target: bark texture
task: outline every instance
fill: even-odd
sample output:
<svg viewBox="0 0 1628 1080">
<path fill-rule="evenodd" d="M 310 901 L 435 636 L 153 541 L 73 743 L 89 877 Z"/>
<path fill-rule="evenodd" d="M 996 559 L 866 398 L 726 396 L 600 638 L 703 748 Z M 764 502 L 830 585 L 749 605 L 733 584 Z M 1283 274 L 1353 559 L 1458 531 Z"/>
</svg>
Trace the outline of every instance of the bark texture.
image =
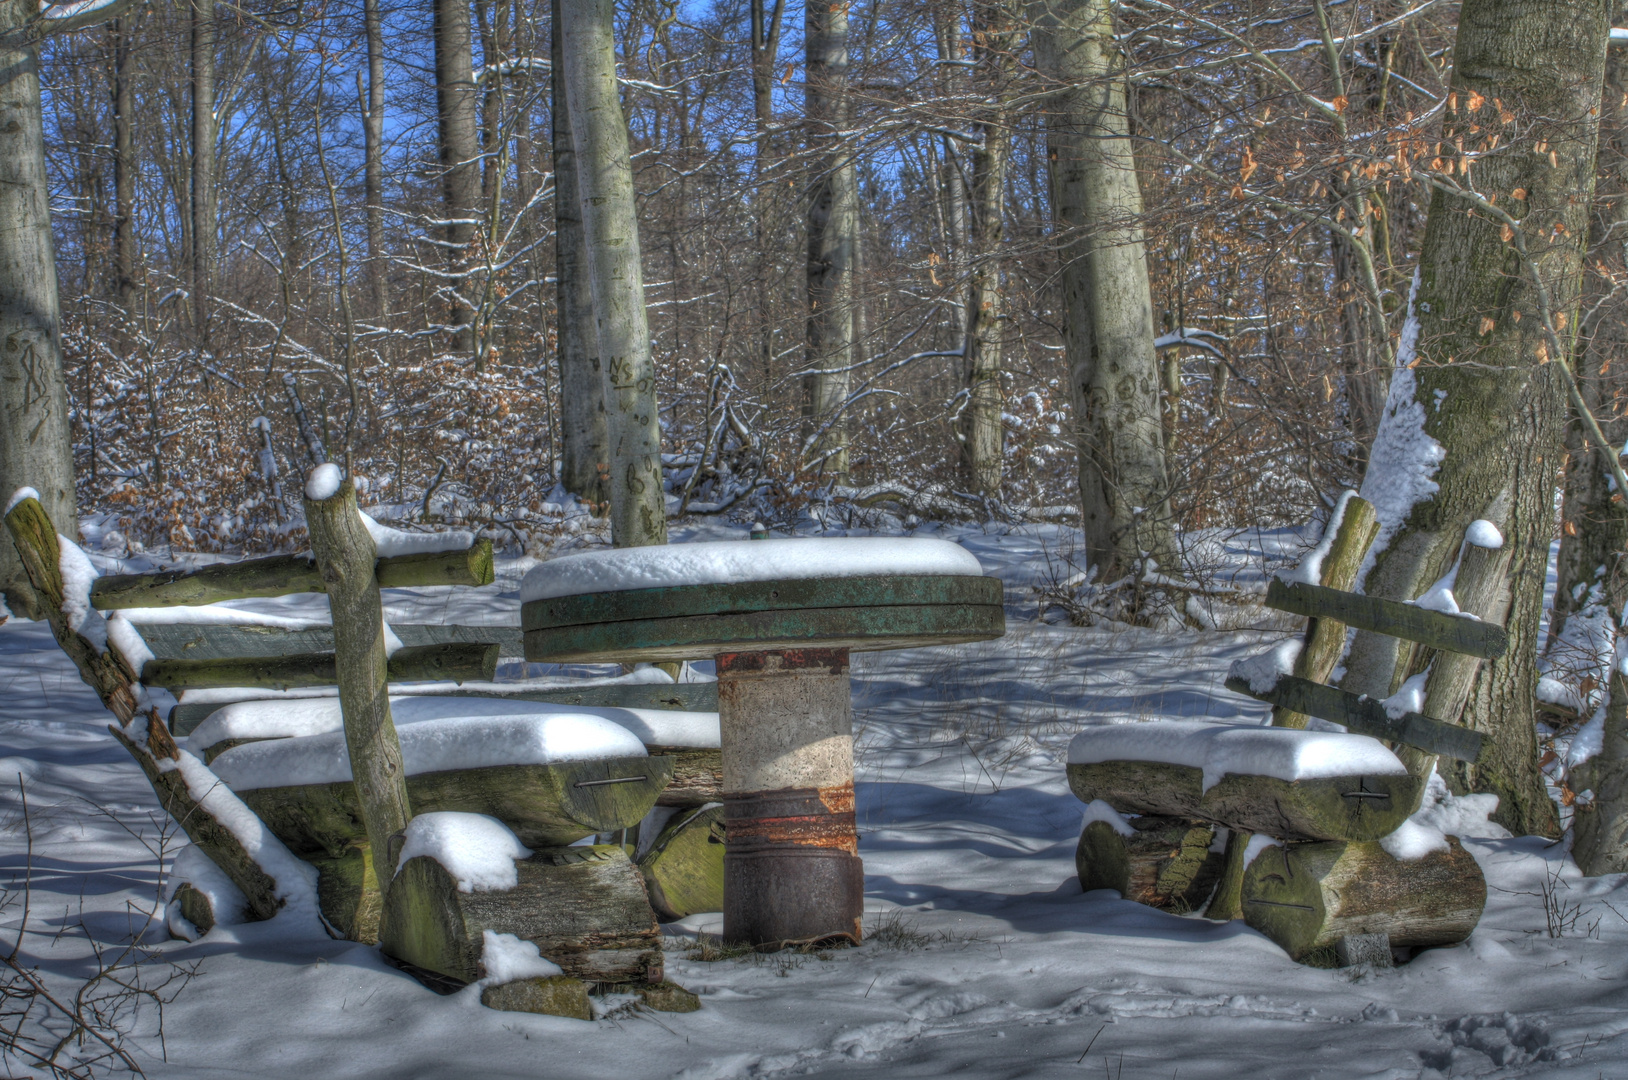
<svg viewBox="0 0 1628 1080">
<path fill-rule="evenodd" d="M 561 387 L 562 487 L 587 502 L 598 506 L 608 499 L 609 464 L 603 376 L 600 367 L 578 189 L 577 160 L 573 144 L 568 96 L 565 85 L 560 0 L 552 0 L 551 47 L 551 125 L 554 168 L 555 259 L 557 322 L 557 358 Z"/>
<path fill-rule="evenodd" d="M 481 171 L 479 165 L 478 89 L 473 77 L 472 34 L 469 0 L 434 0 L 435 71 L 440 161 L 442 176 L 445 252 L 449 271 L 456 275 L 468 268 L 481 195 Z M 474 312 L 467 299 L 467 282 L 455 278 L 451 287 L 458 294 L 450 303 L 449 322 L 454 334 L 454 347 L 460 354 L 474 351 Z"/>
<path fill-rule="evenodd" d="M 1107 0 L 1039 0 L 1030 7 L 1037 68 L 1060 91 L 1045 112 L 1054 217 L 1060 250 L 1065 352 L 1075 413 L 1084 535 L 1090 559 L 1104 582 L 1139 569 L 1148 555 L 1168 570 L 1175 571 L 1153 313 L 1144 248 L 1142 203 L 1130 133 L 1123 56 L 1114 38 L 1113 5 Z"/>
<path fill-rule="evenodd" d="M 806 373 L 804 381 L 804 412 L 808 424 L 803 457 L 823 475 L 840 481 L 848 474 L 846 420 L 840 415 L 850 387 L 850 370 L 858 355 L 855 329 L 856 283 L 859 208 L 856 170 L 851 148 L 842 141 L 850 119 L 848 72 L 848 5 L 809 0 L 805 4 L 805 109 L 808 142 L 817 175 L 810 191 L 807 215 L 807 288 Z"/>
<path fill-rule="evenodd" d="M 1533 721 L 1534 661 L 1566 408 L 1563 377 L 1544 330 L 1546 311 L 1559 329 L 1575 325 L 1583 241 L 1594 182 L 1598 113 L 1613 0 L 1558 4 L 1534 0 L 1469 0 L 1461 7 L 1443 147 L 1485 150 L 1495 134 L 1502 149 L 1474 159 L 1473 186 L 1518 220 L 1520 236 L 1494 213 L 1447 189 L 1457 181 L 1437 172 L 1408 330 L 1418 332 L 1415 356 L 1405 338 L 1363 489 L 1381 510 L 1381 552 L 1364 585 L 1370 594 L 1404 600 L 1417 597 L 1453 565 L 1465 527 L 1501 497 L 1509 499 L 1510 649 L 1505 656 L 1480 668 L 1463 713 L 1463 724 L 1485 733 L 1493 745 L 1477 764 L 1449 778 L 1450 784 L 1498 794 L 1497 820 L 1516 833 L 1556 833 L 1556 817 L 1539 774 Z M 1360 633 L 1350 656 L 1347 689 L 1383 696 L 1426 660 L 1390 640 Z M 1420 426 L 1441 450 L 1433 471 L 1407 448 Z M 1430 482 L 1399 498 L 1394 488 L 1418 465 L 1426 465 Z"/>
<path fill-rule="evenodd" d="M 216 149 L 217 127 L 215 92 L 217 34 L 215 0 L 192 0 L 191 39 L 191 143 L 190 220 L 192 309 L 196 339 L 207 352 L 210 339 L 210 299 L 216 235 Z"/>
<path fill-rule="evenodd" d="M 49 207 L 37 52 L 18 31 L 38 7 L 23 0 L 0 0 L 0 411 L 0 497 L 8 501 L 16 488 L 34 486 L 49 519 L 77 534 L 72 451 L 66 388 L 62 368 L 61 319 Z M 25 570 L 11 544 L 0 542 L 0 595 L 11 612 L 30 619 L 45 618 L 48 610 L 35 597 Z"/>
<path fill-rule="evenodd" d="M 667 540 L 655 381 L 644 298 L 637 213 L 627 130 L 617 88 L 612 0 L 574 0 L 560 5 L 565 71 L 583 231 L 607 415 L 612 541 L 619 547 L 665 544 Z"/>
</svg>

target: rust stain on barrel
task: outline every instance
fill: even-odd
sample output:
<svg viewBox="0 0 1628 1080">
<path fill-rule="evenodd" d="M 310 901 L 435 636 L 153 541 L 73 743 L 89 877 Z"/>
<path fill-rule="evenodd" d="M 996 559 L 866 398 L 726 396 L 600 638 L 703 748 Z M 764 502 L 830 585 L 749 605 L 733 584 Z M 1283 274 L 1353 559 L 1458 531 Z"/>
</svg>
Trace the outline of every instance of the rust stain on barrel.
<svg viewBox="0 0 1628 1080">
<path fill-rule="evenodd" d="M 824 848 L 857 855 L 857 841 L 853 784 L 849 783 L 823 788 L 796 788 L 773 791 L 726 794 L 724 798 L 728 848 L 731 853 L 756 854 L 784 848 Z"/>
</svg>

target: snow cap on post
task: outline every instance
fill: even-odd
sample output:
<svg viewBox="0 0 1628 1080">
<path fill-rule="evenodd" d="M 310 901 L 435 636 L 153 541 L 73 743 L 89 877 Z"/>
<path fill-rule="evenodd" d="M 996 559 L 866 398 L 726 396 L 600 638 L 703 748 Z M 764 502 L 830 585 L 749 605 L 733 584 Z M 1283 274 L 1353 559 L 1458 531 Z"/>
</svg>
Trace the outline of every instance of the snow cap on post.
<svg viewBox="0 0 1628 1080">
<path fill-rule="evenodd" d="M 306 497 L 313 501 L 321 501 L 331 498 L 339 492 L 343 479 L 343 475 L 339 467 L 332 463 L 324 463 L 314 468 L 308 475 L 305 487 Z"/>
</svg>

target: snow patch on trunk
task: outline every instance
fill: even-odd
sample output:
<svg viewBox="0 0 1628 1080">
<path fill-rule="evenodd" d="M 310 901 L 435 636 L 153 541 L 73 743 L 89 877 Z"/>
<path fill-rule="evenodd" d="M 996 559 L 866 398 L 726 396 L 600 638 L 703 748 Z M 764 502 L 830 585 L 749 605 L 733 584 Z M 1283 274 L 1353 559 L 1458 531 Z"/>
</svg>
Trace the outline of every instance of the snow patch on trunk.
<svg viewBox="0 0 1628 1080">
<path fill-rule="evenodd" d="M 397 873 L 412 858 L 426 856 L 435 860 L 455 879 L 459 892 L 503 891 L 515 888 L 519 881 L 514 861 L 529 858 L 532 854 L 508 827 L 496 818 L 488 815 L 452 812 L 433 812 L 419 815 L 409 822 L 397 866 Z M 503 959 L 513 958 L 507 951 Z"/>
</svg>

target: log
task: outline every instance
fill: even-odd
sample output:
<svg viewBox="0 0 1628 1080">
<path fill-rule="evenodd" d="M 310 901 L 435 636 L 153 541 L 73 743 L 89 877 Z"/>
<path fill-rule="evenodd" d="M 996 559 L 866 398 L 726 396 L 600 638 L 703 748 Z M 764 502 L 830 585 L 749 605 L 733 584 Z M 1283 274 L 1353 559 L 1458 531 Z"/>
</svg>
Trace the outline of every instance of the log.
<svg viewBox="0 0 1628 1080">
<path fill-rule="evenodd" d="M 250 624 L 134 622 L 149 650 L 159 659 L 225 659 L 282 656 L 306 653 L 332 652 L 334 645 L 332 626 L 315 626 L 299 629 Z M 392 633 L 407 647 L 460 643 L 498 643 L 502 657 L 517 658 L 523 656 L 520 630 L 515 626 L 438 624 L 391 624 Z"/>
<path fill-rule="evenodd" d="M 495 1010 L 550 1015 L 589 1021 L 594 1018 L 587 984 L 581 980 L 567 975 L 534 977 L 482 988 L 481 1005 Z"/>
<path fill-rule="evenodd" d="M 1422 947 L 1457 943 L 1468 937 L 1478 922 L 1486 901 L 1486 882 L 1477 862 L 1454 837 L 1447 837 L 1448 847 L 1414 860 L 1397 860 L 1376 843 L 1307 843 L 1265 849 L 1246 869 L 1242 894 L 1245 921 L 1280 945 L 1293 959 L 1325 966 L 1334 965 L 1333 948 L 1340 939 L 1353 935 L 1387 934 L 1393 947 Z"/>
<path fill-rule="evenodd" d="M 647 750 L 654 755 L 670 756 L 674 763 L 672 781 L 657 800 L 657 805 L 683 808 L 698 807 L 722 801 L 722 751 L 717 749 L 647 745 Z"/>
<path fill-rule="evenodd" d="M 1377 515 L 1371 503 L 1348 491 L 1344 495 L 1337 511 L 1338 521 L 1333 540 L 1320 568 L 1320 585 L 1345 592 L 1352 589 L 1364 558 L 1379 530 Z M 1295 662 L 1293 675 L 1320 683 L 1328 678 L 1345 649 L 1347 624 L 1328 616 L 1315 616 L 1309 619 L 1302 649 Z M 1274 706 L 1272 717 L 1273 726 L 1304 729 L 1310 717 L 1282 706 Z"/>
<path fill-rule="evenodd" d="M 60 567 L 61 549 L 55 527 L 37 499 L 23 499 L 4 518 L 16 548 L 55 637 L 87 683 L 119 722 L 108 729 L 133 757 L 149 781 L 164 810 L 245 895 L 247 916 L 253 920 L 269 919 L 280 906 L 276 881 L 259 866 L 235 835 L 198 802 L 179 769 L 160 769 L 159 760 L 178 761 L 181 753 L 155 708 L 141 705 L 143 695 L 134 672 L 120 656 L 75 629 L 65 611 L 66 592 Z"/>
<path fill-rule="evenodd" d="M 1408 774 L 1340 776 L 1289 781 L 1267 776 L 1226 774 L 1208 791 L 1203 790 L 1203 772 L 1198 768 L 1157 762 L 1115 761 L 1090 764 L 1070 763 L 1067 768 L 1071 790 L 1083 801 L 1103 800 L 1121 813 L 1202 819 L 1237 830 L 1303 840 L 1372 840 L 1389 835 L 1416 809 L 1420 780 Z"/>
<path fill-rule="evenodd" d="M 459 695 L 598 707 L 658 709 L 700 712 L 717 712 L 717 683 L 687 683 L 683 684 L 608 684 L 578 688 L 540 689 L 513 693 L 479 689 L 463 689 Z M 210 702 L 190 703 L 184 702 L 172 707 L 169 717 L 170 726 L 178 734 L 188 735 L 211 714 L 233 702 Z"/>
<path fill-rule="evenodd" d="M 1407 712 L 1393 719 L 1379 700 L 1289 675 L 1281 675 L 1271 690 L 1261 693 L 1252 689 L 1248 681 L 1234 676 L 1228 676 L 1224 686 L 1229 690 L 1342 725 L 1350 732 L 1407 744 L 1428 752 L 1462 761 L 1474 762 L 1480 757 L 1484 740 L 1480 733 L 1415 712 Z"/>
<path fill-rule="evenodd" d="M 1217 921 L 1230 921 L 1242 918 L 1241 893 L 1244 868 L 1244 857 L 1253 834 L 1247 831 L 1234 829 L 1229 831 L 1223 855 L 1223 864 L 1219 880 L 1205 911 L 1205 918 Z"/>
<path fill-rule="evenodd" d="M 1268 607 L 1298 615 L 1333 618 L 1357 628 L 1421 644 L 1431 648 L 1488 659 L 1500 658 L 1508 649 L 1508 636 L 1501 626 L 1462 616 L 1451 615 L 1407 603 L 1299 582 L 1290 584 L 1274 577 L 1269 583 L 1266 601 Z"/>
<path fill-rule="evenodd" d="M 501 819 L 529 848 L 565 846 L 590 835 L 631 827 L 647 814 L 671 776 L 671 760 L 659 756 L 615 758 L 541 765 L 511 765 L 415 774 L 406 778 L 407 799 L 417 813 L 449 811 L 486 814 Z M 352 845 L 369 839 L 353 783 L 333 783 L 244 790 L 236 793 L 289 848 L 302 858 L 337 857 Z"/>
<path fill-rule="evenodd" d="M 91 601 L 96 610 L 205 605 L 225 600 L 326 592 L 327 588 L 314 556 L 282 555 L 230 563 L 224 563 L 190 571 L 179 570 L 99 577 L 92 587 Z M 456 585 L 481 587 L 494 581 L 492 544 L 483 538 L 464 550 L 424 553 L 378 559 L 375 574 L 381 587 L 394 588 Z"/>
<path fill-rule="evenodd" d="M 191 689 L 230 687 L 258 687 L 281 689 L 335 685 L 339 679 L 335 652 L 286 656 L 196 660 L 165 659 L 146 662 L 140 680 L 146 686 L 160 686 L 175 692 Z M 440 681 L 490 681 L 494 676 L 501 647 L 492 643 L 461 643 L 401 648 L 387 658 L 386 671 L 389 682 Z"/>
<path fill-rule="evenodd" d="M 1224 861 L 1223 852 L 1211 851 L 1217 828 L 1209 823 L 1174 817 L 1142 816 L 1129 820 L 1136 834 L 1125 838 L 1108 821 L 1092 821 L 1084 827 L 1074 856 L 1082 890 L 1113 889 L 1129 900 L 1181 915 L 1203 906 L 1219 881 Z"/>
<path fill-rule="evenodd" d="M 637 864 L 644 877 L 651 905 L 662 921 L 672 921 L 700 912 L 721 912 L 723 907 L 725 832 L 723 805 L 719 802 L 688 812 L 679 812 L 673 816 Z"/>
<path fill-rule="evenodd" d="M 331 930 L 346 939 L 369 945 L 377 943 L 382 900 L 367 843 L 360 841 L 346 848 L 338 856 L 316 855 L 305 857 L 318 871 L 317 896 L 321 913 Z"/>
<path fill-rule="evenodd" d="M 423 855 L 406 861 L 386 895 L 379 940 L 385 954 L 407 963 L 468 984 L 486 976 L 481 958 L 484 931 L 513 934 L 537 945 L 541 954 L 571 976 L 595 983 L 657 983 L 664 979 L 660 932 L 639 873 L 620 846 L 598 845 L 539 851 L 530 858 L 516 861 L 518 885 L 505 891 L 459 892 L 453 877 L 432 858 Z"/>
<path fill-rule="evenodd" d="M 215 927 L 216 919 L 212 902 L 207 894 L 195 888 L 189 883 L 184 883 L 175 890 L 173 900 L 181 916 L 195 928 L 200 936 L 206 935 Z"/>
</svg>

